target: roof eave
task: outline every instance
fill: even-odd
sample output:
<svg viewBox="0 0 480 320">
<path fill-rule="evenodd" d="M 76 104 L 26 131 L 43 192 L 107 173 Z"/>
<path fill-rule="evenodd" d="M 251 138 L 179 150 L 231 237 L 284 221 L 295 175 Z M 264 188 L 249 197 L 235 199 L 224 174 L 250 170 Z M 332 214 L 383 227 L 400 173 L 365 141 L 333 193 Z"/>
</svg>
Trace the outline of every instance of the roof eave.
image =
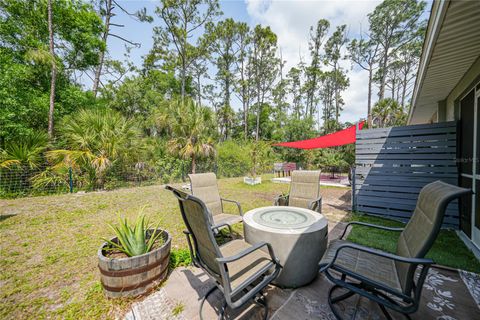
<svg viewBox="0 0 480 320">
<path fill-rule="evenodd" d="M 424 77 L 432 55 L 434 47 L 442 26 L 450 1 L 451 0 L 437 0 L 432 3 L 431 12 L 426 32 L 425 40 L 423 45 L 421 58 L 414 88 L 411 107 L 410 109 L 407 123 L 410 124 L 415 110 L 419 92 L 423 84 Z"/>
</svg>

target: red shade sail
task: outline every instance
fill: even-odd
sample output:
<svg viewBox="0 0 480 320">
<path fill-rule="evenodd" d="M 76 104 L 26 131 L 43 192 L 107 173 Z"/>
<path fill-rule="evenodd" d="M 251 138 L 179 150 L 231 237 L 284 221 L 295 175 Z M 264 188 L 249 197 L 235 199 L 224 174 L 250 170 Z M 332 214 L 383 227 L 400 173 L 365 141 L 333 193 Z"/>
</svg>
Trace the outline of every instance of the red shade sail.
<svg viewBox="0 0 480 320">
<path fill-rule="evenodd" d="M 286 142 L 275 144 L 273 146 L 278 146 L 294 148 L 301 149 L 310 149 L 325 148 L 344 145 L 348 144 L 355 143 L 356 139 L 356 125 L 352 126 L 334 133 L 329 134 L 315 138 L 311 139 L 291 142 Z M 360 131 L 363 127 L 365 121 L 361 121 L 358 125 Z"/>
</svg>

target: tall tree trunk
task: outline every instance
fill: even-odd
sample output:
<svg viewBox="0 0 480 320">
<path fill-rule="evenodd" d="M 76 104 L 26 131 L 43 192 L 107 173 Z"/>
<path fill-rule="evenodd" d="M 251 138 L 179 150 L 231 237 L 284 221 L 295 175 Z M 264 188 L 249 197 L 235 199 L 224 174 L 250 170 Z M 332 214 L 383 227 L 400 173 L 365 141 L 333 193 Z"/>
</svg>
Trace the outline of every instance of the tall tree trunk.
<svg viewBox="0 0 480 320">
<path fill-rule="evenodd" d="M 98 89 L 100 81 L 100 78 L 104 62 L 105 51 L 103 50 L 102 50 L 99 55 L 99 64 L 96 69 L 95 74 L 92 91 L 95 97 L 97 96 Z M 106 5 L 105 28 L 102 38 L 103 43 L 105 44 L 105 48 L 106 48 L 108 36 L 110 28 L 110 22 L 112 7 L 112 0 L 107 0 Z"/>
<path fill-rule="evenodd" d="M 261 101 L 257 100 L 258 101 L 257 110 L 256 127 L 256 141 L 260 140 L 259 139 L 259 131 L 260 119 L 261 107 L 260 102 Z"/>
<path fill-rule="evenodd" d="M 242 98 L 243 115 L 244 127 L 244 138 L 247 139 L 248 135 L 248 111 L 249 111 L 247 99 L 247 87 L 245 79 L 245 70 L 244 57 L 242 57 L 241 66 L 241 88 L 242 94 L 241 92 Z"/>
<path fill-rule="evenodd" d="M 199 107 L 200 107 L 202 102 L 201 89 L 201 85 L 200 81 L 201 79 L 201 75 L 199 72 L 197 75 L 197 102 Z"/>
<path fill-rule="evenodd" d="M 391 97 L 393 101 L 394 100 L 395 102 L 395 95 L 396 83 L 396 79 L 395 74 L 392 79 Z"/>
<path fill-rule="evenodd" d="M 372 94 L 372 90 L 373 72 L 372 67 L 370 64 L 369 73 L 368 92 L 367 112 L 367 122 L 369 130 L 371 127 L 372 129 L 372 117 L 371 106 Z"/>
<path fill-rule="evenodd" d="M 336 122 L 335 126 L 338 126 L 339 120 L 339 112 L 340 112 L 339 108 L 339 104 L 338 85 L 338 74 L 337 67 L 336 63 L 334 68 L 335 76 L 335 83 L 334 87 L 335 103 L 335 118 Z"/>
<path fill-rule="evenodd" d="M 228 116 L 230 111 L 230 81 L 229 76 L 231 75 L 227 74 L 225 81 L 225 94 L 224 101 L 226 114 L 225 112 L 225 121 L 224 126 L 225 130 L 224 135 L 224 139 L 226 140 L 228 139 L 229 131 L 229 125 L 230 125 Z M 226 67 L 227 73 L 229 73 L 230 68 L 229 64 L 227 62 Z"/>
<path fill-rule="evenodd" d="M 401 102 L 402 107 L 404 107 L 405 99 L 406 95 L 407 83 L 407 73 L 405 73 L 403 79 L 402 87 Z"/>
<path fill-rule="evenodd" d="M 185 87 L 186 83 L 185 79 L 186 75 L 186 68 L 185 64 L 184 59 L 182 59 L 182 63 L 181 78 L 181 99 L 182 105 L 184 104 L 185 92 Z"/>
<path fill-rule="evenodd" d="M 48 12 L 48 19 L 49 41 L 49 45 L 50 53 L 52 61 L 51 78 L 50 93 L 50 100 L 48 120 L 48 134 L 50 141 L 53 137 L 54 116 L 55 98 L 56 76 L 57 75 L 56 62 L 54 48 L 53 20 L 52 4 L 52 0 L 48 0 L 47 8 Z"/>
<path fill-rule="evenodd" d="M 192 174 L 195 174 L 196 172 L 196 158 L 194 153 L 191 158 L 191 166 Z"/>
<path fill-rule="evenodd" d="M 247 139 L 248 135 L 248 113 L 249 111 L 248 104 L 245 99 L 244 101 L 242 101 L 244 113 L 244 138 Z M 242 91 L 246 91 L 246 89 L 244 88 L 242 88 Z M 244 92 L 244 97 L 246 97 L 245 93 Z"/>
<path fill-rule="evenodd" d="M 379 93 L 379 100 L 381 100 L 384 98 L 385 90 L 385 83 L 387 68 L 388 59 L 388 55 L 387 51 L 385 51 L 383 57 L 383 59 L 381 69 L 382 74 L 381 75 Z"/>
<path fill-rule="evenodd" d="M 256 57 L 255 75 L 256 76 L 257 86 L 257 110 L 256 129 L 256 141 L 260 140 L 259 139 L 259 134 L 260 114 L 260 107 L 261 109 L 260 100 L 260 94 L 261 88 L 259 70 L 259 63 L 257 55 L 257 48 L 255 48 L 254 51 L 254 57 Z"/>
<path fill-rule="evenodd" d="M 181 101 L 183 106 L 184 104 L 186 88 L 186 77 L 187 61 L 186 63 L 187 55 L 187 38 L 186 38 L 188 34 L 187 31 L 187 20 L 188 20 L 184 13 L 183 37 L 182 41 L 183 45 L 180 53 L 181 57 Z"/>
</svg>

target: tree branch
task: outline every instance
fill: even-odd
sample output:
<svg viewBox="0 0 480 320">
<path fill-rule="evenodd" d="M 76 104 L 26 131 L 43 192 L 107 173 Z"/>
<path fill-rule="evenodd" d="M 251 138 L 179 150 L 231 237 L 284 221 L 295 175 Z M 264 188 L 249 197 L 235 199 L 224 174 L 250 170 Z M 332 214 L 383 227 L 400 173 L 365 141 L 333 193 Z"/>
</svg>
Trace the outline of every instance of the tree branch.
<svg viewBox="0 0 480 320">
<path fill-rule="evenodd" d="M 110 36 L 112 36 L 117 38 L 134 46 L 138 48 L 142 46 L 141 45 L 140 43 L 133 42 L 122 37 L 115 34 L 109 33 L 107 34 Z"/>
</svg>

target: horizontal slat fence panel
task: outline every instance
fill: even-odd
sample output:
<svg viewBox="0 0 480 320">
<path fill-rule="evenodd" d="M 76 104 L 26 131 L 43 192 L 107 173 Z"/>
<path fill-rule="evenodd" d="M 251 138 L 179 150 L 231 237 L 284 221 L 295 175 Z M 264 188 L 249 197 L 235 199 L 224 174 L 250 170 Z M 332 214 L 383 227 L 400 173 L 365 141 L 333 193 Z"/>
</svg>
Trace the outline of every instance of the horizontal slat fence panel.
<svg viewBox="0 0 480 320">
<path fill-rule="evenodd" d="M 357 132 L 355 170 L 353 188 L 353 209 L 369 214 L 391 218 L 407 222 L 415 208 L 419 193 L 422 187 L 431 182 L 439 180 L 452 184 L 458 184 L 458 172 L 456 158 L 456 122 L 446 122 L 442 123 L 417 125 L 356 131 Z M 448 206 L 443 226 L 450 228 L 458 228 L 459 219 L 458 214 L 458 201 L 454 201 Z"/>
</svg>

